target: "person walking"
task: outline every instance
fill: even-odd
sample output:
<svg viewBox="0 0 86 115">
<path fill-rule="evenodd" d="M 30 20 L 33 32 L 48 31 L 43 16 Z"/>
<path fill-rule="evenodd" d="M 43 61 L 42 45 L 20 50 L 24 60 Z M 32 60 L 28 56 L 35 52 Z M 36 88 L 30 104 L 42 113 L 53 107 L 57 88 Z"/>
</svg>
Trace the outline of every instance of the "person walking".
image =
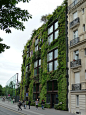
<svg viewBox="0 0 86 115">
<path fill-rule="evenodd" d="M 42 100 L 41 105 L 42 105 L 42 109 L 44 109 L 44 104 L 45 104 L 44 100 Z"/>
<path fill-rule="evenodd" d="M 31 100 L 30 102 L 30 99 L 28 103 L 29 109 L 30 109 Z"/>
<path fill-rule="evenodd" d="M 21 106 L 22 104 L 20 100 L 19 101 L 18 106 L 18 110 L 21 109 L 22 110 Z"/>
<path fill-rule="evenodd" d="M 38 102 L 39 104 L 38 98 L 36 102 L 35 100 L 36 110 L 38 110 Z"/>
<path fill-rule="evenodd" d="M 13 105 L 15 101 L 15 100 L 13 97 Z"/>
</svg>

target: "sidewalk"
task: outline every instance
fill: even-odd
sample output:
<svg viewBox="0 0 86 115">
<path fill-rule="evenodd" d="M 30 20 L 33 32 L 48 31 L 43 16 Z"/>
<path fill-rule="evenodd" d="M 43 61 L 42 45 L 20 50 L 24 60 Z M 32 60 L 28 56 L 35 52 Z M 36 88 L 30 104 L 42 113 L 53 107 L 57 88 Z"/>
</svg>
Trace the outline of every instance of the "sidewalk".
<svg viewBox="0 0 86 115">
<path fill-rule="evenodd" d="M 22 108 L 22 112 L 30 114 L 29 113 L 32 115 L 33 114 L 37 115 L 35 114 L 42 115 L 74 115 L 76 114 L 72 114 L 67 111 L 56 110 L 51 108 L 50 109 L 46 108 L 43 110 L 42 110 L 41 106 L 40 108 L 39 106 L 37 111 L 35 106 L 31 106 L 29 110 L 29 108 L 28 104 L 25 110 L 23 106 Z M 10 106 L 16 110 L 17 110 L 18 106 L 17 108 L 17 103 L 14 103 L 14 104 L 11 102 L 6 101 L 1 103 L 5 104 L 8 104 L 9 102 L 9 106 Z M 0 101 L 1 102 L 1 99 Z"/>
</svg>

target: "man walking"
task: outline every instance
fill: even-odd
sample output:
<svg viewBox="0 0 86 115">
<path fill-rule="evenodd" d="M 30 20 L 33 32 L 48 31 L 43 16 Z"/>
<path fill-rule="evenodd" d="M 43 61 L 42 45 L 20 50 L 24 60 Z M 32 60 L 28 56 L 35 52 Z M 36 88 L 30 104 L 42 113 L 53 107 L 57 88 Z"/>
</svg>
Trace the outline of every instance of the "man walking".
<svg viewBox="0 0 86 115">
<path fill-rule="evenodd" d="M 29 106 L 29 110 L 30 108 L 31 101 L 29 100 L 28 104 Z"/>
<path fill-rule="evenodd" d="M 38 98 L 36 102 L 35 100 L 36 110 L 38 110 L 38 102 L 39 104 Z"/>
<path fill-rule="evenodd" d="M 18 110 L 21 109 L 22 110 L 21 106 L 22 104 L 20 100 L 19 101 L 18 106 Z"/>
</svg>

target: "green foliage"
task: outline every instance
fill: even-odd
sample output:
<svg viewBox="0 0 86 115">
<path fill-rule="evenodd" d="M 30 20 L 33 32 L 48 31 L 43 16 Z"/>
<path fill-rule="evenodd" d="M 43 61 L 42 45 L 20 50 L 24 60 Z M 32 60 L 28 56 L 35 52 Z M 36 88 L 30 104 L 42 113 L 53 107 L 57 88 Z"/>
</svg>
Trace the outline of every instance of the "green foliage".
<svg viewBox="0 0 86 115">
<path fill-rule="evenodd" d="M 41 106 L 41 102 L 43 98 L 45 101 L 45 107 L 50 108 L 50 104 L 48 104 L 46 103 L 47 85 L 47 81 L 55 79 L 57 79 L 58 91 L 58 96 L 59 104 L 54 106 L 55 109 L 67 110 L 66 106 L 67 92 L 66 68 L 66 48 L 65 31 L 65 16 L 66 4 L 66 0 L 65 0 L 61 6 L 57 7 L 57 8 L 49 18 L 48 23 L 47 21 L 45 25 L 44 23 L 41 27 L 34 31 L 34 33 L 33 33 L 30 41 L 28 41 L 24 49 L 24 53 L 25 52 L 28 50 L 27 49 L 28 44 L 33 52 L 33 55 L 27 60 L 25 60 L 25 65 L 22 66 L 23 69 L 25 74 L 26 72 L 24 68 L 26 67 L 27 63 L 30 63 L 31 65 L 30 69 L 31 73 L 28 77 L 29 79 L 29 90 L 28 88 L 29 93 L 29 97 L 32 103 L 32 105 L 34 105 L 33 96 L 33 84 L 40 83 L 39 88 L 40 95 L 39 96 L 40 100 L 39 101 L 39 106 Z M 57 61 L 58 59 L 58 65 L 57 70 L 49 72 L 47 70 L 47 52 L 57 47 L 58 49 L 58 56 Z M 49 45 L 47 41 L 48 35 L 48 25 L 51 24 L 53 24 L 51 23 L 57 19 L 58 21 L 59 27 L 58 25 L 59 34 L 58 38 L 52 41 L 53 42 Z M 34 61 L 38 59 L 39 58 L 41 58 L 41 67 L 39 71 L 39 76 L 34 76 Z M 41 51 L 39 51 L 35 52 L 35 45 L 34 47 L 35 40 L 36 38 L 41 39 L 41 40 L 38 45 L 41 47 Z M 26 52 L 23 56 L 23 59 L 27 56 Z M 24 87 L 25 87 L 25 83 L 23 83 L 21 84 L 23 84 L 21 88 Z M 25 78 L 24 74 L 23 77 L 23 82 L 24 82 Z M 20 91 L 21 95 L 22 95 L 22 90 Z M 62 102 L 62 104 L 59 103 Z M 39 81 L 38 79 L 39 77 Z M 23 90 L 24 92 L 24 89 Z"/>
<path fill-rule="evenodd" d="M 28 12 L 27 10 L 20 10 L 22 9 L 15 6 L 21 1 L 24 2 L 30 2 L 27 0 L 0 0 L 0 29 L 5 31 L 7 33 L 11 33 L 11 29 L 9 28 L 13 28 L 12 27 L 18 30 L 20 30 L 24 31 L 25 27 L 21 21 L 28 21 L 29 18 L 33 18 L 32 17 Z M 5 44 L 0 43 L 0 53 L 4 52 L 6 50 L 4 49 L 9 49 L 10 47 Z M 0 37 L 0 41 L 1 43 L 1 39 Z"/>
</svg>

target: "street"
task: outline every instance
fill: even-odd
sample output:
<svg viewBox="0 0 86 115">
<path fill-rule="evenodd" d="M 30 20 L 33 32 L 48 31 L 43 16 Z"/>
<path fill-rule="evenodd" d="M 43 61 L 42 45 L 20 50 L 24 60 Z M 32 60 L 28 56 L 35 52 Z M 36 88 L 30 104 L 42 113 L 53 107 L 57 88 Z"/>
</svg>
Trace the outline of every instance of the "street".
<svg viewBox="0 0 86 115">
<path fill-rule="evenodd" d="M 67 111 L 63 111 L 52 109 L 45 108 L 45 110 L 42 110 L 40 106 L 37 111 L 36 108 L 33 106 L 32 105 L 30 110 L 29 108 L 28 105 L 26 109 L 23 108 L 25 107 L 22 107 L 22 112 L 20 109 L 18 112 L 18 108 L 16 103 L 14 104 L 11 102 L 7 102 L 9 101 L 2 102 L 0 99 L 0 115 L 75 115 L 73 114 L 72 114 Z"/>
</svg>

